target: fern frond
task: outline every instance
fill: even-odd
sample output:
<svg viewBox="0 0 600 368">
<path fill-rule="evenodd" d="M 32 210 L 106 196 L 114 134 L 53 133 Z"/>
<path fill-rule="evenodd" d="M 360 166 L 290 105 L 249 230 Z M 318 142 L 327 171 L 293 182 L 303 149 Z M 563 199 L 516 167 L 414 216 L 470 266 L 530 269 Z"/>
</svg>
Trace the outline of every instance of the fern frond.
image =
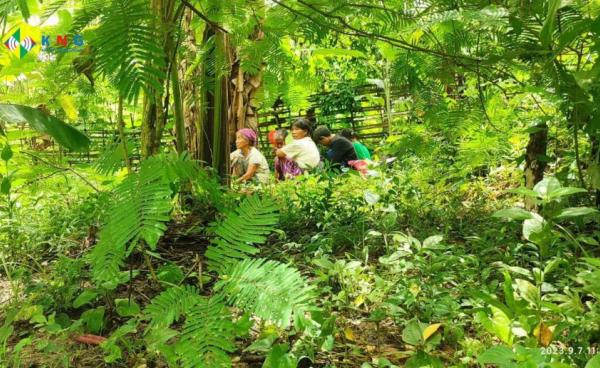
<svg viewBox="0 0 600 368">
<path fill-rule="evenodd" d="M 197 161 L 192 159 L 187 152 L 184 152 L 180 155 L 173 153 L 167 155 L 165 162 L 167 174 L 171 182 L 178 180 L 193 180 L 201 176 L 201 169 Z"/>
<path fill-rule="evenodd" d="M 235 350 L 234 340 L 235 336 L 231 314 L 223 301 L 222 297 L 217 296 L 210 298 L 204 297 L 198 294 L 198 290 L 192 286 L 170 288 L 154 298 L 149 306 L 145 309 L 144 313 L 150 320 L 149 332 L 166 329 L 184 316 L 185 320 L 181 333 L 177 334 L 178 339 L 173 345 L 178 367 L 204 367 L 208 368 L 219 367 L 231 367 L 231 360 L 227 354 Z"/>
<path fill-rule="evenodd" d="M 41 23 L 43 23 L 54 14 L 59 10 L 64 7 L 67 2 L 67 0 L 53 0 L 44 4 L 43 11 L 41 17 Z"/>
<path fill-rule="evenodd" d="M 280 262 L 261 259 L 246 259 L 234 265 L 228 275 L 224 275 L 224 280 L 218 282 L 215 287 L 216 291 L 225 295 L 229 303 L 246 311 L 251 312 L 261 318 L 272 321 L 282 328 L 288 327 L 294 314 L 302 314 L 313 305 L 315 296 L 313 287 L 308 285 L 306 281 L 296 269 Z"/>
<path fill-rule="evenodd" d="M 114 0 L 105 12 L 91 42 L 96 51 L 95 59 L 98 72 L 113 77 L 124 97 L 130 100 L 134 99 L 142 89 L 147 93 L 153 95 L 155 91 L 162 91 L 162 85 L 161 81 L 165 79 L 165 56 L 155 25 L 157 21 L 144 0 Z"/>
<path fill-rule="evenodd" d="M 31 16 L 29 6 L 26 0 L 0 0 L 0 20 L 4 22 L 9 15 L 14 11 L 18 9 L 21 13 L 22 17 L 26 20 Z"/>
<path fill-rule="evenodd" d="M 85 28 L 93 24 L 105 13 L 107 8 L 110 4 L 105 1 L 101 0 L 83 0 L 81 8 L 76 10 L 73 17 L 73 22 L 71 26 L 71 33 L 77 34 L 81 32 Z"/>
<path fill-rule="evenodd" d="M 183 368 L 212 368 L 231 367 L 231 360 L 228 353 L 234 352 L 236 348 L 233 342 L 235 335 L 231 314 L 219 296 L 210 298 L 198 297 L 200 301 L 189 312 L 186 316 L 186 321 L 183 328 L 181 340 L 177 345 L 176 350 L 181 356 L 181 360 Z"/>
<path fill-rule="evenodd" d="M 199 298 L 198 291 L 194 286 L 186 285 L 182 287 L 173 287 L 166 290 L 151 300 L 151 304 L 147 306 L 144 312 L 149 318 L 151 322 L 151 328 L 161 328 L 168 327 L 190 311 L 194 307 L 200 302 Z"/>
<path fill-rule="evenodd" d="M 89 255 L 93 276 L 96 281 L 103 282 L 115 281 L 124 258 L 128 255 L 139 240 L 145 241 L 151 249 L 155 249 L 157 242 L 166 229 L 165 222 L 170 220 L 169 214 L 172 208 L 171 189 L 165 173 L 164 159 L 156 157 L 143 162 L 139 173 L 132 173 L 113 191 L 113 205 L 109 213 L 108 221 L 100 232 L 99 242 Z"/>
<path fill-rule="evenodd" d="M 116 141 L 105 148 L 100 154 L 98 158 L 94 163 L 94 167 L 99 174 L 109 175 L 113 174 L 124 166 L 125 157 L 122 143 L 120 141 Z M 128 151 L 128 157 L 132 157 L 131 156 L 133 152 L 133 147 L 128 141 L 127 145 Z"/>
<path fill-rule="evenodd" d="M 88 258 L 91 265 L 94 279 L 100 283 L 109 283 L 118 280 L 121 267 L 123 266 L 126 255 L 126 244 L 120 244 L 114 241 L 113 230 L 110 226 L 106 226 L 99 232 L 99 241 L 89 254 Z"/>
<path fill-rule="evenodd" d="M 212 241 L 212 245 L 207 249 L 206 254 L 208 269 L 221 274 L 227 271 L 229 267 L 237 261 L 245 259 L 250 255 L 256 254 L 259 250 L 251 244 L 262 243 L 266 240 L 266 236 L 273 231 L 273 227 L 278 221 L 277 207 L 272 199 L 259 197 L 255 195 L 245 199 L 238 208 L 217 225 L 214 231 L 216 238 Z"/>
</svg>

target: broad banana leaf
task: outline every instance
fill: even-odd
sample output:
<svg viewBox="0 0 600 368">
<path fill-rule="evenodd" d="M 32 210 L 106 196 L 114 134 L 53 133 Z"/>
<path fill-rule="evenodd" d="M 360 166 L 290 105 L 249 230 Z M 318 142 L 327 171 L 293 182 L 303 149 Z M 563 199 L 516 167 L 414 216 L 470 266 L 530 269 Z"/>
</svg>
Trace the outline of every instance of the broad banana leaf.
<svg viewBox="0 0 600 368">
<path fill-rule="evenodd" d="M 73 127 L 60 120 L 55 117 L 48 115 L 37 109 L 28 106 L 8 104 L 0 104 L 0 121 L 16 124 L 25 122 L 38 132 L 47 134 L 54 138 L 57 143 L 73 151 L 87 151 L 90 144 L 89 138 Z"/>
</svg>

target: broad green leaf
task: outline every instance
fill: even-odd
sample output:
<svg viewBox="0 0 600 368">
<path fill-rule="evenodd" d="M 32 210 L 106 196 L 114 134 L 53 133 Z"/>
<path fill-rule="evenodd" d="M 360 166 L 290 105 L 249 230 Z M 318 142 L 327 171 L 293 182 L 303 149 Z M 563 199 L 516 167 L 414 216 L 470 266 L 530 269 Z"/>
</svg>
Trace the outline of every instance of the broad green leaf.
<svg viewBox="0 0 600 368">
<path fill-rule="evenodd" d="M 289 344 L 278 344 L 273 346 L 263 365 L 263 368 L 295 368 L 296 366 L 292 355 L 288 353 L 289 348 Z"/>
<path fill-rule="evenodd" d="M 423 248 L 436 249 L 439 243 L 443 240 L 443 236 L 441 235 L 434 235 L 425 239 L 422 244 Z"/>
<path fill-rule="evenodd" d="M 586 364 L 584 368 L 600 368 L 600 354 L 597 354 L 589 360 Z"/>
<path fill-rule="evenodd" d="M 7 195 L 10 193 L 11 186 L 11 182 L 9 177 L 4 177 L 0 185 L 0 193 Z"/>
<path fill-rule="evenodd" d="M 115 302 L 116 310 L 119 315 L 123 317 L 128 317 L 136 315 L 140 313 L 140 308 L 138 304 L 134 300 L 122 299 L 116 299 Z"/>
<path fill-rule="evenodd" d="M 90 139 L 73 127 L 54 117 L 46 114 L 39 110 L 28 106 L 5 104 L 0 104 L 0 120 L 10 123 L 28 123 L 34 129 L 41 133 L 50 135 L 55 139 L 57 143 L 73 151 L 86 151 L 90 144 Z"/>
<path fill-rule="evenodd" d="M 428 325 L 422 323 L 417 320 L 412 320 L 407 323 L 402 333 L 402 338 L 405 343 L 416 346 L 420 345 L 423 341 L 422 337 L 424 330 Z"/>
<path fill-rule="evenodd" d="M 568 218 L 581 216 L 594 215 L 599 213 L 600 212 L 596 209 L 587 207 L 574 207 L 570 208 L 567 208 L 562 210 L 558 215 L 553 218 L 557 219 Z"/>
<path fill-rule="evenodd" d="M 89 332 L 96 334 L 101 332 L 104 325 L 104 317 L 105 307 L 99 307 L 97 308 L 88 310 L 84 312 L 81 316 L 81 318 L 85 324 Z"/>
<path fill-rule="evenodd" d="M 78 308 L 84 305 L 89 303 L 97 298 L 98 294 L 95 290 L 86 289 L 77 297 L 73 303 L 73 308 Z"/>
<path fill-rule="evenodd" d="M 13 326 L 9 324 L 10 325 L 6 325 L 0 328 L 0 346 L 4 345 L 4 344 L 7 340 L 12 334 L 14 330 L 14 328 Z"/>
<path fill-rule="evenodd" d="M 516 357 L 515 353 L 509 348 L 505 346 L 493 346 L 478 356 L 477 361 L 481 364 L 494 364 L 500 367 L 505 367 L 512 366 Z"/>
<path fill-rule="evenodd" d="M 533 234 L 540 233 L 544 231 L 545 224 L 545 220 L 538 214 L 532 213 L 533 218 L 528 219 L 523 222 L 523 226 L 522 231 L 525 239 L 532 241 L 531 237 Z"/>
<path fill-rule="evenodd" d="M 430 355 L 421 350 L 420 350 L 406 361 L 404 367 L 409 368 L 441 368 L 444 366 L 439 358 Z M 390 365 L 377 365 L 380 367 L 398 367 L 394 365 L 388 366 Z"/>
<path fill-rule="evenodd" d="M 561 186 L 560 182 L 554 177 L 546 177 L 541 181 L 536 184 L 533 189 L 538 195 L 541 199 L 547 200 L 550 194 L 554 191 L 558 190 Z"/>
<path fill-rule="evenodd" d="M 528 281 L 523 279 L 516 279 L 515 282 L 517 286 L 517 290 L 519 291 L 519 295 L 530 303 L 537 306 L 540 302 L 540 293 L 538 288 Z"/>
<path fill-rule="evenodd" d="M 252 352 L 268 352 L 272 347 L 277 337 L 272 335 L 270 335 L 255 341 L 250 345 L 243 351 Z"/>
<path fill-rule="evenodd" d="M 511 189 L 506 191 L 510 193 L 518 194 L 530 197 L 534 197 L 534 198 L 538 197 L 538 193 L 530 189 L 523 187 L 519 187 L 521 188 Z"/>
<path fill-rule="evenodd" d="M 504 271 L 504 279 L 503 288 L 504 296 L 506 304 L 511 311 L 515 311 L 516 307 L 516 305 L 514 297 L 514 291 L 512 285 L 512 279 L 508 271 Z"/>
<path fill-rule="evenodd" d="M 546 49 L 548 49 L 551 43 L 552 37 L 554 30 L 556 22 L 556 14 L 559 8 L 560 8 L 561 0 L 548 0 L 547 3 L 548 8 L 546 16 L 542 28 L 540 32 L 540 39 L 542 46 Z"/>
<path fill-rule="evenodd" d="M 498 338 L 502 341 L 510 345 L 512 343 L 511 322 L 509 318 L 501 309 L 491 306 L 490 308 L 492 311 L 492 316 L 491 320 L 493 324 L 495 333 Z"/>
<path fill-rule="evenodd" d="M 562 187 L 555 189 L 548 193 L 548 199 L 550 200 L 578 193 L 586 193 L 587 191 L 586 189 L 573 187 Z"/>
<path fill-rule="evenodd" d="M 13 153 L 10 146 L 7 143 L 2 150 L 1 154 L 0 155 L 1 159 L 5 161 L 9 161 L 13 156 Z"/>
<path fill-rule="evenodd" d="M 515 220 L 525 220 L 534 218 L 533 214 L 530 212 L 520 208 L 516 207 L 512 208 L 500 210 L 494 213 L 491 217 L 501 218 L 505 218 Z"/>
<path fill-rule="evenodd" d="M 157 271 L 157 278 L 162 281 L 173 284 L 179 284 L 183 280 L 185 276 L 181 268 L 174 264 L 169 263 L 160 267 Z"/>
<path fill-rule="evenodd" d="M 380 197 L 378 194 L 372 192 L 367 190 L 367 191 L 364 192 L 364 198 L 366 202 L 370 205 L 374 205 L 375 204 L 379 201 Z"/>
</svg>

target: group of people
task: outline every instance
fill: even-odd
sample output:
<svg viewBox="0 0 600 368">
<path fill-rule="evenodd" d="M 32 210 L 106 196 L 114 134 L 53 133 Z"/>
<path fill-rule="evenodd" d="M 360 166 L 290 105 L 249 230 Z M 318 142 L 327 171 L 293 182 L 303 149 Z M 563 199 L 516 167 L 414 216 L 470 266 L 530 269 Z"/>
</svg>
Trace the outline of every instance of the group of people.
<svg viewBox="0 0 600 368">
<path fill-rule="evenodd" d="M 279 130 L 269 133 L 269 140 L 274 149 L 275 157 L 274 167 L 276 180 L 280 181 L 294 177 L 318 167 L 321 162 L 321 156 L 315 141 L 327 147 L 326 159 L 330 162 L 332 169 L 338 169 L 342 167 L 360 168 L 366 166 L 366 161 L 371 159 L 370 152 L 363 144 L 359 142 L 356 135 L 349 129 L 345 129 L 334 135 L 326 126 L 319 126 L 312 132 L 310 121 L 303 118 L 297 118 L 291 126 L 291 141 L 286 130 Z M 236 132 L 236 150 L 230 154 L 232 174 L 236 182 L 250 182 L 267 183 L 271 176 L 268 162 L 265 157 L 256 147 L 258 140 L 257 132 L 246 127 Z"/>
</svg>

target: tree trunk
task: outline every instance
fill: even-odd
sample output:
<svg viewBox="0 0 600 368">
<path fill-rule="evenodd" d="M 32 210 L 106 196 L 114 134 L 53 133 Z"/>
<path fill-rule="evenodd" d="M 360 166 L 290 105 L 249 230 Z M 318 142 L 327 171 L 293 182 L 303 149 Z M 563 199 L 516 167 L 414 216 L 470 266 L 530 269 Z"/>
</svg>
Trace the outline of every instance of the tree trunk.
<svg viewBox="0 0 600 368">
<path fill-rule="evenodd" d="M 207 25 L 204 31 L 202 43 L 205 45 L 214 38 L 214 49 L 205 51 L 204 59 L 196 69 L 190 69 L 198 52 L 196 39 L 191 24 L 193 14 L 189 10 L 184 13 L 183 29 L 186 35 L 183 41 L 189 53 L 180 66 L 180 73 L 186 77 L 181 78 L 184 98 L 183 113 L 185 124 L 187 149 L 193 157 L 211 165 L 223 178 L 229 174 L 229 155 L 236 131 L 247 126 L 258 131 L 258 122 L 256 96 L 262 86 L 262 70 L 254 75 L 244 72 L 241 68 L 241 60 L 236 56 L 236 51 L 230 41 L 229 35 L 214 27 Z M 265 37 L 258 24 L 250 38 L 258 42 Z"/>
<path fill-rule="evenodd" d="M 202 72 L 203 68 L 200 66 L 192 70 L 190 69 L 198 52 L 195 30 L 191 26 L 193 13 L 190 9 L 186 8 L 184 12 L 184 17 L 182 26 L 183 30 L 182 46 L 186 53 L 179 64 L 179 72 L 182 90 L 183 116 L 185 129 L 186 147 L 192 159 L 203 160 L 202 149 L 202 136 L 201 138 L 203 116 L 202 115 L 202 104 L 203 100 L 201 90 L 198 85 L 201 80 Z"/>
<path fill-rule="evenodd" d="M 162 91 L 154 91 L 153 93 L 149 93 L 144 94 L 143 112 L 141 138 L 141 154 L 144 159 L 159 152 L 163 130 L 166 122 L 166 117 L 165 113 L 168 102 L 168 97 L 164 99 L 164 95 Z M 174 11 L 174 0 L 151 0 L 151 6 L 153 11 L 157 16 L 157 24 L 156 25 L 163 40 L 163 47 L 166 60 L 166 66 L 168 71 L 169 65 L 173 64 L 173 34 L 175 23 L 176 15 Z M 166 74 L 166 79 L 160 80 L 160 84 L 164 86 L 166 81 L 170 77 Z M 150 60 L 148 62 L 152 63 L 154 61 Z"/>
<path fill-rule="evenodd" d="M 151 156 L 159 150 L 155 143 L 156 142 L 157 122 L 157 113 L 159 108 L 156 102 L 157 101 L 156 96 L 144 95 L 141 132 L 141 155 L 142 159 Z"/>
<path fill-rule="evenodd" d="M 526 149 L 525 181 L 526 188 L 532 189 L 535 185 L 537 183 L 543 179 L 546 165 L 546 160 L 543 158 L 546 156 L 548 128 L 545 122 L 536 126 L 536 131 L 530 134 L 530 139 Z M 534 207 L 534 203 L 531 201 L 526 201 L 526 207 L 530 209 Z"/>
</svg>

